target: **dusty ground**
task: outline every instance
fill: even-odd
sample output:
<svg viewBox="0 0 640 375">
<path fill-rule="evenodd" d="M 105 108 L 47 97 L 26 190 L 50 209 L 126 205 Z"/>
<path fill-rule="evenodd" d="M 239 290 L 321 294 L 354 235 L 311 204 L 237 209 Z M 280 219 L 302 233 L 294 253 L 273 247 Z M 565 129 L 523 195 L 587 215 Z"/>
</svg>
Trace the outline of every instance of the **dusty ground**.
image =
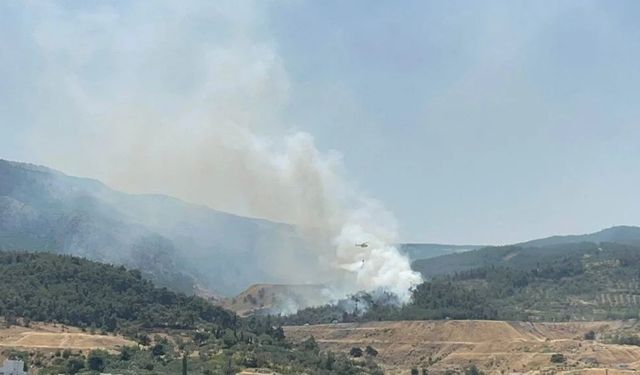
<svg viewBox="0 0 640 375">
<path fill-rule="evenodd" d="M 102 349 L 113 350 L 121 346 L 130 345 L 137 345 L 133 342 L 128 340 L 121 336 L 109 336 L 87 333 L 75 328 L 49 325 L 49 324 L 34 323 L 28 328 L 15 326 L 10 328 L 4 328 L 0 329 L 0 348 L 16 348 L 21 349 L 25 348 L 44 349 L 70 349 L 79 350 Z"/>
<path fill-rule="evenodd" d="M 606 344 L 600 340 L 606 335 L 615 332 L 637 330 L 636 323 L 612 322 L 565 323 L 540 323 L 489 321 L 404 321 L 285 327 L 286 335 L 295 341 L 303 340 L 312 335 L 322 348 L 347 353 L 354 345 L 363 348 L 369 344 L 379 351 L 378 360 L 390 374 L 408 374 L 412 367 L 429 368 L 431 374 L 441 373 L 448 369 L 461 369 L 473 364 L 491 374 L 549 374 L 616 375 L 640 373 L 640 347 Z M 550 358 L 553 353 L 563 353 L 567 359 L 565 364 L 557 365 L 551 363 Z M 584 334 L 591 330 L 597 332 L 597 341 L 584 340 Z"/>
<path fill-rule="evenodd" d="M 217 301 L 217 303 L 226 309 L 233 311 L 242 316 L 247 316 L 256 312 L 273 310 L 276 312 L 293 312 L 297 309 L 325 303 L 328 299 L 323 297 L 323 293 L 326 288 L 321 285 L 295 285 L 273 284 L 256 284 L 251 286 L 237 296 L 230 298 Z M 312 298 L 308 296 L 318 296 L 318 298 Z"/>
</svg>

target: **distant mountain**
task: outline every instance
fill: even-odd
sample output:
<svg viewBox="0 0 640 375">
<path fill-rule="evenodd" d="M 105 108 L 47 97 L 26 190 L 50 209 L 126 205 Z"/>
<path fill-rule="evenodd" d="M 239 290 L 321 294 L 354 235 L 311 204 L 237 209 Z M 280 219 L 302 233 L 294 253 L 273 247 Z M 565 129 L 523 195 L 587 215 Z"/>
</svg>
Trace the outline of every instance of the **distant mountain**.
<svg viewBox="0 0 640 375">
<path fill-rule="evenodd" d="M 524 242 L 515 245 L 486 247 L 475 250 L 439 256 L 428 259 L 418 259 L 412 263 L 412 268 L 422 273 L 425 278 L 430 278 L 487 266 L 507 266 L 519 268 L 530 267 L 539 262 L 548 261 L 565 256 L 570 256 L 597 249 L 600 243 L 613 243 L 622 245 L 635 246 L 640 245 L 640 228 L 631 226 L 620 226 L 610 228 L 591 234 L 563 236 L 556 236 Z"/>
<path fill-rule="evenodd" d="M 400 251 L 408 256 L 411 261 L 422 259 L 427 259 L 443 255 L 474 250 L 484 247 L 483 245 L 454 245 L 446 244 L 424 243 L 407 243 L 400 245 Z"/>
<path fill-rule="evenodd" d="M 272 272 L 277 268 L 269 254 L 290 250 L 290 257 L 304 256 L 301 244 L 292 227 L 263 220 L 241 217 L 160 195 L 135 195 L 118 192 L 95 180 L 68 176 L 44 167 L 0 160 L 0 250 L 46 251 L 76 255 L 99 261 L 125 265 L 139 269 L 161 286 L 192 293 L 195 289 L 214 289 L 224 294 L 233 295 L 258 282 L 291 282 Z"/>
<path fill-rule="evenodd" d="M 609 242 L 635 246 L 636 245 L 640 245 L 640 227 L 632 226 L 616 226 L 593 233 L 578 235 L 553 236 L 529 241 L 517 244 L 518 246 L 527 247 L 540 247 L 544 246 L 586 242 L 598 243 L 603 242 Z"/>
</svg>

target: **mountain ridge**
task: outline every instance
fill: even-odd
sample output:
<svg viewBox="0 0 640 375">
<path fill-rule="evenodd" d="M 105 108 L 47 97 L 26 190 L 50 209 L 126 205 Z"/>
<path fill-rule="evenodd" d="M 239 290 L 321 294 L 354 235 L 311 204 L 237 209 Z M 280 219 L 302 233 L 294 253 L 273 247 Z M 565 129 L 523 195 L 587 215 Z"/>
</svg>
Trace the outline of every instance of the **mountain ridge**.
<svg viewBox="0 0 640 375">
<path fill-rule="evenodd" d="M 423 277 L 428 279 L 437 276 L 451 274 L 489 265 L 498 266 L 517 266 L 521 264 L 529 264 L 538 260 L 547 259 L 565 254 L 569 255 L 580 252 L 587 248 L 598 248 L 599 243 L 613 243 L 623 245 L 640 246 L 640 227 L 626 225 L 607 228 L 596 232 L 578 235 L 553 236 L 505 246 L 489 246 L 470 251 L 443 255 L 427 259 L 419 259 L 412 262 L 412 268 L 422 273 Z"/>
<path fill-rule="evenodd" d="M 130 194 L 115 190 L 98 180 L 67 175 L 59 171 L 43 166 L 0 159 L 0 250 L 50 251 L 86 257 L 93 260 L 139 268 L 157 284 L 177 290 L 192 293 L 196 285 L 223 294 L 234 294 L 257 282 L 289 282 L 284 275 L 274 273 L 276 268 L 265 255 L 302 246 L 292 226 L 257 218 L 248 218 L 216 210 L 161 194 Z"/>
<path fill-rule="evenodd" d="M 568 243 L 587 242 L 613 242 L 631 245 L 635 245 L 640 244 L 640 227 L 629 225 L 616 225 L 595 232 L 583 234 L 555 235 L 514 244 L 518 246 L 529 247 L 536 247 Z"/>
</svg>

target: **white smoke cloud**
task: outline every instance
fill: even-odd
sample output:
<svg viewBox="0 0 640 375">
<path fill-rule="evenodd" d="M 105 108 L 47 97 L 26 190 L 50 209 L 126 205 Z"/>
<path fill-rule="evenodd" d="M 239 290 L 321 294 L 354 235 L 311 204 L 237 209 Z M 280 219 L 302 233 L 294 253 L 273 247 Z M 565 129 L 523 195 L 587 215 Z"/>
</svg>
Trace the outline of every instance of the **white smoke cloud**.
<svg viewBox="0 0 640 375">
<path fill-rule="evenodd" d="M 32 21 L 24 31 L 30 33 L 33 53 L 26 58 L 38 60 L 39 68 L 32 71 L 33 100 L 39 104 L 34 121 L 33 145 L 41 160 L 75 174 L 96 177 L 126 191 L 163 193 L 231 212 L 294 224 L 301 231 L 317 259 L 310 259 L 342 293 L 382 288 L 398 294 L 404 302 L 409 298 L 409 289 L 421 281 L 419 274 L 411 271 L 409 261 L 392 245 L 398 241 L 395 219 L 378 202 L 367 197 L 350 183 L 339 153 L 318 151 L 311 135 L 298 130 L 283 120 L 291 90 L 285 64 L 270 39 L 261 6 L 248 2 L 190 2 L 142 2 L 120 8 L 105 3 L 97 7 L 70 8 L 50 3 L 30 3 L 25 7 Z M 368 242 L 368 247 L 355 247 L 356 242 Z M 295 264 L 283 271 L 294 273 Z"/>
</svg>

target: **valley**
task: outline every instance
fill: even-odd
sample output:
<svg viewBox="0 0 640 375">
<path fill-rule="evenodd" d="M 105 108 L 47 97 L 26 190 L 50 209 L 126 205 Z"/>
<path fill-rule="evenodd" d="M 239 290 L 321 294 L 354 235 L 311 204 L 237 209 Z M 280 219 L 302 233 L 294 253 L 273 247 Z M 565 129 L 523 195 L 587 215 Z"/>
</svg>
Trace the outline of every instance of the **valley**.
<svg viewBox="0 0 640 375">
<path fill-rule="evenodd" d="M 491 1 L 153 0 L 132 1 L 0 0 L 0 375 L 640 375 L 640 125 L 640 51 L 640 0 Z"/>
<path fill-rule="evenodd" d="M 122 374 L 177 374 L 186 359 L 188 374 L 304 374 L 315 375 L 350 374 L 409 374 L 424 370 L 431 374 L 611 374 L 628 374 L 640 371 L 640 329 L 637 324 L 640 294 L 640 227 L 620 226 L 585 235 L 555 236 L 504 246 L 408 244 L 398 246 L 424 280 L 412 288 L 410 299 L 402 305 L 396 296 L 383 290 L 362 291 L 336 299 L 327 285 L 310 279 L 301 284 L 283 282 L 273 271 L 282 253 L 273 247 L 282 244 L 303 263 L 308 254 L 294 245 L 299 241 L 288 226 L 225 214 L 166 197 L 130 195 L 114 191 L 98 182 L 66 176 L 43 167 L 0 161 L 0 315 L 11 324 L 0 330 L 0 358 L 23 358 L 37 374 L 82 373 L 97 368 Z"/>
</svg>

